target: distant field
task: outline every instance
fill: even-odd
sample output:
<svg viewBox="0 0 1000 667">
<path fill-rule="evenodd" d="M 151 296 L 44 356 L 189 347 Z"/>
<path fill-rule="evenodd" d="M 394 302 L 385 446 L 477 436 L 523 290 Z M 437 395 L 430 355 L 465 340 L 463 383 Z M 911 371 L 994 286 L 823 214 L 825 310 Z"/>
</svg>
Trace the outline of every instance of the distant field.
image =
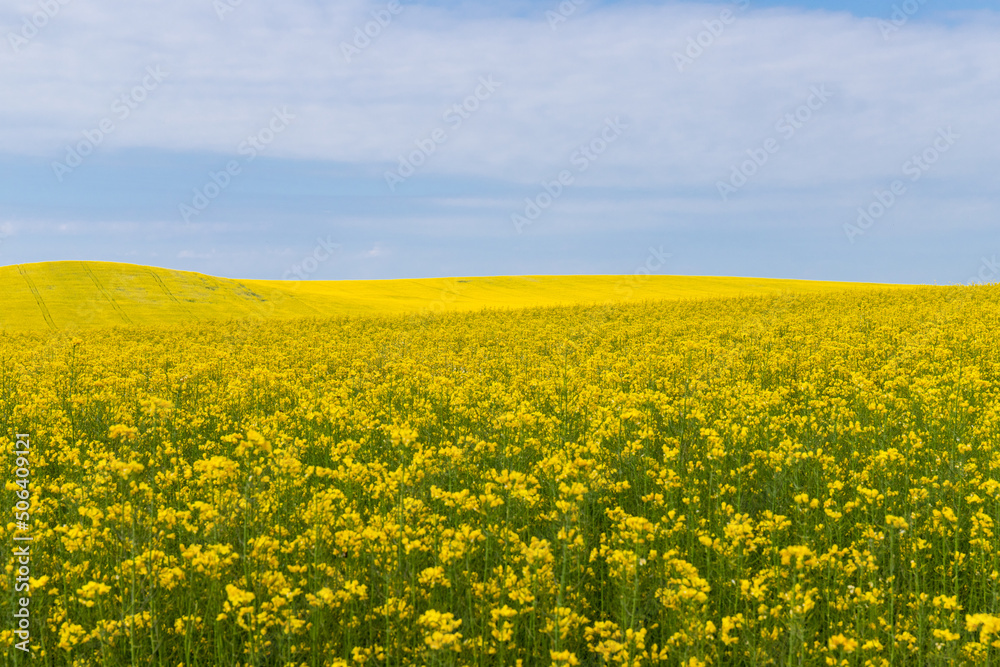
<svg viewBox="0 0 1000 667">
<path fill-rule="evenodd" d="M 392 314 L 569 305 L 791 293 L 828 293 L 852 289 L 891 286 L 870 284 L 746 278 L 665 276 L 545 276 L 438 278 L 413 280 L 301 281 L 230 280 L 196 273 L 127 264 L 71 261 L 28 264 L 0 267 L 0 328 L 7 330 L 77 329 L 124 325 L 154 325 L 198 321 L 255 318 L 279 319 L 352 314 Z"/>
</svg>

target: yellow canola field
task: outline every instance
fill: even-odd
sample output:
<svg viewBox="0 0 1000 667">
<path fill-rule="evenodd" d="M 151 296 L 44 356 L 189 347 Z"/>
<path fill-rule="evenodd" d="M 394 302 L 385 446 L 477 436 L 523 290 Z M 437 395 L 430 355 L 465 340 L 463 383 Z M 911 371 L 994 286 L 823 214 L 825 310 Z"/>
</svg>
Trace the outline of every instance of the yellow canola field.
<svg viewBox="0 0 1000 667">
<path fill-rule="evenodd" d="M 426 313 L 653 300 L 786 293 L 823 293 L 872 288 L 873 284 L 739 278 L 633 275 L 629 276 L 535 276 L 444 278 L 401 280 L 303 281 L 236 280 L 158 268 L 117 263 L 66 261 L 0 267 L 0 331 L 88 329 L 114 326 L 153 325 L 252 318 L 273 319 L 351 315 Z"/>
<path fill-rule="evenodd" d="M 20 596 L 30 595 L 30 640 L 35 664 L 296 665 L 989 665 L 1000 661 L 1000 345 L 1000 290 L 995 287 L 854 290 L 837 294 L 783 295 L 472 313 L 324 318 L 0 334 L 0 418 L 5 434 L 28 433 L 31 451 L 18 464 L 9 434 L 2 506 L 11 509 L 26 490 L 31 514 L 20 529 L 10 513 L 0 539 L 31 535 L 30 590 L 14 592 L 16 563 L 8 556 L 0 616 L 12 620 Z M 4 623 L 0 651 L 9 665 L 19 655 L 12 623 Z"/>
</svg>

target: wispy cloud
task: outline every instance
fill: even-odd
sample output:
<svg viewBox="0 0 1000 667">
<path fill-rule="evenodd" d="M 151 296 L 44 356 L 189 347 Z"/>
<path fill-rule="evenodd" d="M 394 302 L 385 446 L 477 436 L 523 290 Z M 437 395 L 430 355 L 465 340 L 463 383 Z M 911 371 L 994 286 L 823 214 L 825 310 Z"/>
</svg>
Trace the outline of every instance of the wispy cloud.
<svg viewBox="0 0 1000 667">
<path fill-rule="evenodd" d="M 139 4 L 70 1 L 23 49 L 0 48 L 0 90 L 11 91 L 0 108 L 0 145 L 7 156 L 52 165 L 109 114 L 109 101 L 127 96 L 152 62 L 171 74 L 100 146 L 102 157 L 135 148 L 173 155 L 216 155 L 195 170 L 155 176 L 153 219 L 179 218 L 178 203 L 196 207 L 194 198 L 275 108 L 294 108 L 295 122 L 204 212 L 190 218 L 200 224 L 317 219 L 328 210 L 341 223 L 350 216 L 390 219 L 382 234 L 421 228 L 468 239 L 467 258 L 498 251 L 481 239 L 516 234 L 508 220 L 566 168 L 567 160 L 606 118 L 627 117 L 630 129 L 546 211 L 544 223 L 525 228 L 524 236 L 640 230 L 668 223 L 675 229 L 702 226 L 706 235 L 737 226 L 812 228 L 839 235 L 873 193 L 899 176 L 902 161 L 943 127 L 954 127 L 964 138 L 890 214 L 926 230 L 931 210 L 946 209 L 958 193 L 977 198 L 962 226 L 982 228 L 997 210 L 1000 98 L 1000 19 L 996 12 L 939 14 L 923 10 L 898 25 L 887 40 L 879 23 L 891 17 L 776 6 L 696 3 L 583 2 L 553 30 L 547 13 L 560 3 L 403 2 L 387 21 L 388 2 L 293 0 L 280 4 L 233 2 L 221 21 L 210 0 L 152 0 Z M 445 115 L 491 76 L 503 86 L 436 144 L 433 155 L 390 193 L 383 176 L 437 128 L 447 128 Z M 779 149 L 724 203 L 717 186 L 772 139 L 780 139 Z M 100 196 L 103 162 L 95 157 L 76 168 L 65 191 L 88 202 Z M 303 177 L 263 180 L 274 163 L 338 166 L 328 185 Z M 802 128 L 788 136 L 780 124 L 803 105 L 820 85 L 831 95 Z M 36 3 L 19 1 L 0 9 L 0 34 L 16 31 Z M 707 30 L 712 37 L 693 63 L 679 72 L 675 57 Z M 374 21 L 378 32 L 348 63 L 341 49 Z M 866 237 L 866 249 L 894 228 L 888 217 Z M 143 203 L 130 200 L 124 217 L 143 218 Z M 83 208 L 65 205 L 44 214 L 52 219 Z M 10 200 L 31 199 L 31 182 Z M 431 252 L 417 244 L 407 250 L 415 258 Z"/>
<path fill-rule="evenodd" d="M 344 63 L 336 46 L 380 6 L 351 3 L 336 7 L 296 0 L 277 6 L 244 3 L 221 23 L 207 2 L 154 2 L 123 6 L 106 0 L 66 7 L 53 29 L 17 56 L 9 51 L 0 56 L 0 88 L 19 91 L 0 110 L 0 142 L 8 150 L 56 157 L 106 112 L 107 99 L 129 90 L 153 53 L 173 75 L 115 139 L 115 145 L 227 152 L 275 105 L 289 105 L 300 111 L 297 125 L 274 151 L 275 155 L 358 163 L 395 162 L 400 152 L 441 121 L 442 111 L 467 95 L 486 72 L 505 82 L 505 92 L 475 115 L 424 170 L 530 181 L 540 179 L 601 117 L 626 113 L 635 124 L 634 145 L 609 157 L 594 181 L 630 185 L 699 184 L 733 161 L 753 137 L 765 138 L 788 108 L 797 106 L 813 84 L 824 83 L 839 94 L 822 123 L 768 175 L 774 182 L 791 184 L 872 176 L 888 168 L 881 158 L 946 121 L 974 132 L 987 129 L 1000 100 L 1000 87 L 984 85 L 1000 75 L 1000 44 L 995 37 L 1000 23 L 980 20 L 952 26 L 910 22 L 887 44 L 873 20 L 835 14 L 776 9 L 746 13 L 717 38 L 693 71 L 678 74 L 672 56 L 720 13 L 715 5 L 611 5 L 588 10 L 553 32 L 543 17 L 477 18 L 417 4 L 395 17 L 391 27 L 354 63 Z M 995 154 L 1000 136 L 984 132 L 965 164 L 973 173 Z"/>
</svg>

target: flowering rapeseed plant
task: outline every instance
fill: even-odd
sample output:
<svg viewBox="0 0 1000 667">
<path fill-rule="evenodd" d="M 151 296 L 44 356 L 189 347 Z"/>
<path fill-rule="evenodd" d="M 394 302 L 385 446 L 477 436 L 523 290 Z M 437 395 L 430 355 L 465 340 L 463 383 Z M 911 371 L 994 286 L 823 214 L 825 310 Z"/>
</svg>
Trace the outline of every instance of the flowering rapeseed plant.
<svg viewBox="0 0 1000 667">
<path fill-rule="evenodd" d="M 32 432 L 32 641 L 39 664 L 745 665 L 988 664 L 1000 661 L 1000 557 L 995 541 L 1000 509 L 1000 291 L 983 287 L 861 291 L 422 316 L 366 317 L 107 329 L 93 332 L 6 334 L 0 338 L 0 416 L 7 432 Z M 8 562 L 0 613 L 11 618 L 16 566 Z M 2 490 L 4 506 L 13 508 L 19 488 L 10 476 Z M 13 633 L 4 629 L 0 651 L 14 661 Z M 0 526 L 6 540 L 17 525 Z"/>
</svg>

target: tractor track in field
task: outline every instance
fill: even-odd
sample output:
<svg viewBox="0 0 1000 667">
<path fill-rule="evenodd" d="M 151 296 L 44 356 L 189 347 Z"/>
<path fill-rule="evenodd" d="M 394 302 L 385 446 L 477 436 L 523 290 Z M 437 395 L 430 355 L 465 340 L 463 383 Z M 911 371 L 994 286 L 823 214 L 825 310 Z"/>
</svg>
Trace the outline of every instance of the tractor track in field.
<svg viewBox="0 0 1000 667">
<path fill-rule="evenodd" d="M 200 319 L 193 314 L 186 304 L 182 303 L 169 289 L 162 280 L 162 278 L 150 269 L 148 272 L 163 291 L 169 298 L 179 305 L 189 318 L 197 320 Z"/>
<path fill-rule="evenodd" d="M 318 317 L 323 317 L 329 314 L 314 305 L 300 299 L 297 295 L 292 293 L 282 292 L 282 296 L 288 300 L 301 305 L 316 313 Z M 267 304 L 269 312 L 273 313 L 275 308 L 273 299 L 267 299 L 262 296 L 255 293 L 247 286 L 241 282 L 237 282 L 240 288 L 247 291 L 250 295 L 263 303 Z"/>
<path fill-rule="evenodd" d="M 17 266 L 19 272 L 24 279 L 41 311 L 43 318 L 52 330 L 56 330 L 57 328 L 46 305 L 45 304 L 37 288 L 25 271 L 21 265 Z"/>
<path fill-rule="evenodd" d="M 114 309 L 122 318 L 125 322 L 131 325 L 134 323 L 131 320 L 100 282 L 89 266 L 85 263 L 83 263 L 83 267 L 95 285 L 102 294 L 109 302 Z"/>
</svg>

